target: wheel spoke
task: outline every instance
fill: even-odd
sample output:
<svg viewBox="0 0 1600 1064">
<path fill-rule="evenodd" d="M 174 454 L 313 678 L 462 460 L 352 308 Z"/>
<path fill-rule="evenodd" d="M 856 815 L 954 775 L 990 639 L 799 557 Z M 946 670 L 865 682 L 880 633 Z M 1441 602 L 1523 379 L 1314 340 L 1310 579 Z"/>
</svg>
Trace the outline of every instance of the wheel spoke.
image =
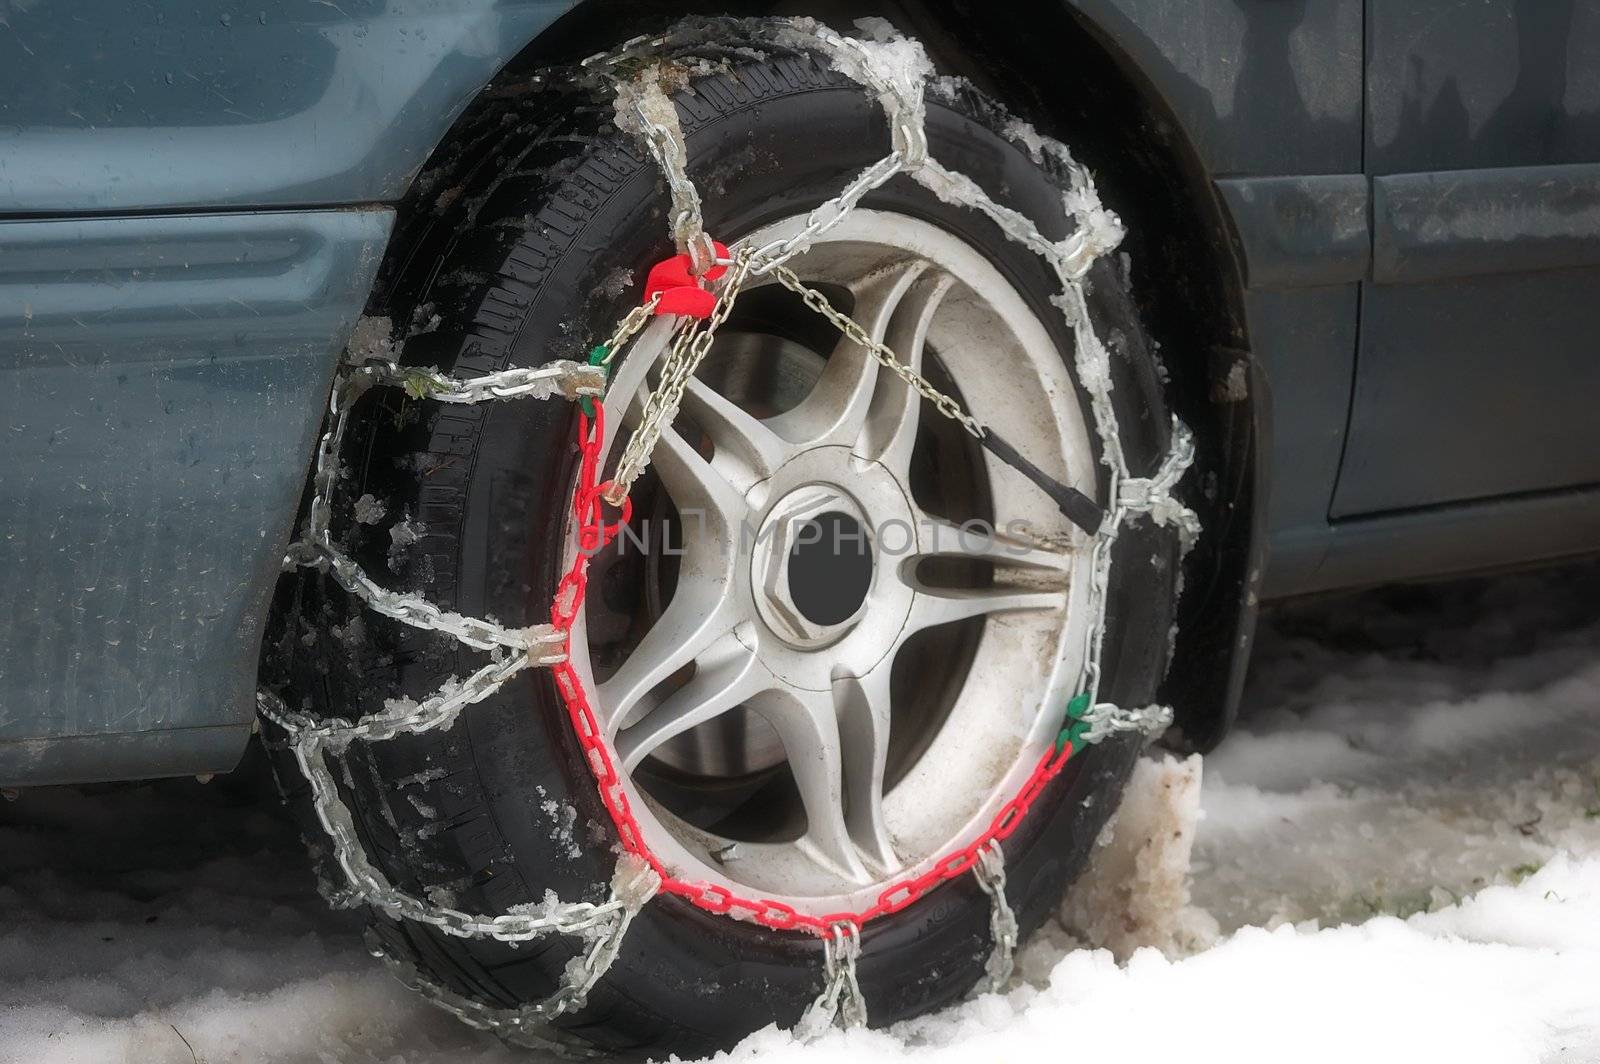
<svg viewBox="0 0 1600 1064">
<path fill-rule="evenodd" d="M 1067 597 L 1059 590 L 1042 590 L 1001 586 L 970 588 L 933 587 L 908 578 L 917 592 L 902 632 L 902 639 L 918 631 L 963 620 L 1003 613 L 1032 610 L 1058 610 L 1064 608 Z"/>
<path fill-rule="evenodd" d="M 735 708 L 772 685 L 772 677 L 758 662 L 756 654 L 735 633 L 731 632 L 720 637 L 694 660 L 696 673 L 690 681 L 620 731 L 616 743 L 618 753 L 626 770 L 633 771 L 641 760 L 667 740 Z"/>
<path fill-rule="evenodd" d="M 855 446 L 864 426 L 880 376 L 880 366 L 869 349 L 842 335 L 810 394 L 795 407 L 767 421 L 773 431 L 800 448 L 825 445 Z M 874 341 L 883 342 L 896 309 L 918 276 L 926 269 L 926 262 L 917 261 L 876 276 L 852 290 L 857 299 L 852 316 Z"/>
<path fill-rule="evenodd" d="M 962 557 L 986 560 L 1000 566 L 1057 572 L 1064 575 L 1074 561 L 1074 555 L 1067 549 L 1055 550 L 1004 532 L 981 523 L 958 524 L 920 512 L 915 520 L 919 550 L 911 562 L 926 557 Z"/>
<path fill-rule="evenodd" d="M 650 460 L 684 522 L 684 549 L 691 553 L 702 547 L 713 547 L 727 556 L 729 563 L 743 523 L 749 519 L 750 508 L 742 493 L 728 480 L 675 429 L 667 428 L 663 432 Z"/>
<path fill-rule="evenodd" d="M 819 692 L 785 688 L 763 700 L 759 709 L 778 732 L 807 816 L 807 832 L 796 846 L 823 867 L 860 883 L 871 882 L 853 842 L 845 817 L 841 735 L 832 691 Z"/>
<path fill-rule="evenodd" d="M 696 659 L 733 630 L 739 620 L 731 598 L 732 581 L 725 576 L 690 572 L 691 554 L 686 554 L 675 593 L 665 610 L 616 672 L 597 688 L 598 701 L 605 719 L 602 726 L 613 737 L 641 706 L 642 700 L 664 681 Z"/>
<path fill-rule="evenodd" d="M 860 442 L 862 456 L 878 461 L 891 471 L 904 477 L 908 472 L 924 400 L 917 392 L 891 372 L 882 372 L 871 403 Z M 922 373 L 927 333 L 935 313 L 954 282 L 953 276 L 940 272 L 919 277 L 896 310 L 884 342 L 911 370 Z"/>
<path fill-rule="evenodd" d="M 697 425 L 710 437 L 714 450 L 710 466 L 742 493 L 773 474 L 792 451 L 792 446 L 761 420 L 751 415 L 698 378 L 691 378 L 685 393 L 683 407 Z"/>
<path fill-rule="evenodd" d="M 843 773 L 847 828 L 857 848 L 883 875 L 900 867 L 888 834 L 883 814 L 884 780 L 890 733 L 890 669 L 886 663 L 864 677 L 844 677 L 834 680 L 834 694 L 843 746 Z"/>
</svg>

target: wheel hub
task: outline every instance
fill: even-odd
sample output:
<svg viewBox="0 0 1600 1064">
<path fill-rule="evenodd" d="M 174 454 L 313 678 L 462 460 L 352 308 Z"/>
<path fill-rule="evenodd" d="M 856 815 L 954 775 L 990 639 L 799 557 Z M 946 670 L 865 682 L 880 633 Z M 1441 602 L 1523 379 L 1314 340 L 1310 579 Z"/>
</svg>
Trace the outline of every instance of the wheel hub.
<svg viewBox="0 0 1600 1064">
<path fill-rule="evenodd" d="M 748 555 L 749 593 L 757 623 L 750 645 L 777 681 L 805 691 L 828 691 L 840 677 L 864 677 L 880 666 L 895 646 L 914 598 L 912 587 L 896 577 L 901 563 L 916 550 L 916 512 L 905 484 L 881 463 L 860 456 L 846 446 L 824 446 L 801 451 L 746 494 L 753 512 L 758 516 L 740 549 Z"/>
<path fill-rule="evenodd" d="M 757 532 L 752 554 L 752 585 L 757 612 L 771 632 L 790 646 L 802 649 L 821 649 L 841 639 L 864 614 L 875 570 L 874 552 L 866 516 L 857 502 L 841 488 L 826 484 L 807 484 L 789 493 L 772 507 Z"/>
</svg>

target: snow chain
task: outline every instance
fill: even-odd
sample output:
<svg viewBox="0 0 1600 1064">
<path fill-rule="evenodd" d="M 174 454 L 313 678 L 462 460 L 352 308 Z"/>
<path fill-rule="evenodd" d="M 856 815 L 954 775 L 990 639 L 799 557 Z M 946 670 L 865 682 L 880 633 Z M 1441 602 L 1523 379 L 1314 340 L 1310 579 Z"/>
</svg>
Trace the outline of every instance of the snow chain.
<svg viewBox="0 0 1600 1064">
<path fill-rule="evenodd" d="M 677 289 L 651 290 L 583 364 L 564 360 L 464 379 L 385 361 L 370 361 L 343 371 L 332 392 L 328 421 L 316 454 L 312 501 L 303 535 L 289 550 L 284 566 L 320 568 L 371 610 L 413 627 L 446 634 L 489 655 L 488 664 L 421 701 L 391 699 L 382 710 L 356 720 L 312 718 L 265 691 L 258 693 L 259 713 L 281 729 L 310 788 L 314 813 L 332 845 L 332 862 L 344 882 L 329 895 L 336 906 L 365 905 L 393 919 L 425 924 L 449 935 L 517 943 L 557 933 L 586 942 L 548 999 L 513 1010 L 493 1009 L 408 973 L 402 979 L 462 1020 L 529 1045 L 561 1044 L 549 1021 L 577 1009 L 614 960 L 633 917 L 657 893 L 671 893 L 709 911 L 748 919 L 773 929 L 806 931 L 823 939 L 824 988 L 800 1023 L 803 1035 L 867 1022 L 866 1005 L 855 973 L 864 922 L 906 908 L 933 887 L 970 871 L 991 901 L 992 948 L 982 989 L 1001 990 L 1011 975 L 1018 926 L 1007 897 L 1002 844 L 1073 752 L 1117 732 L 1159 733 L 1172 722 L 1169 707 L 1125 709 L 1097 700 L 1111 549 L 1131 514 L 1176 529 L 1186 550 L 1200 531 L 1197 517 L 1171 494 L 1195 456 L 1192 436 L 1174 419 L 1171 451 L 1150 478 L 1130 475 L 1112 406 L 1109 355 L 1090 322 L 1081 281 L 1096 259 L 1119 244 L 1122 224 L 1101 206 L 1089 176 L 1060 145 L 1020 127 L 1006 130 L 1038 160 L 1049 154 L 1069 175 L 1063 203 L 1078 224 L 1067 238 L 1051 242 L 1025 217 L 996 202 L 966 176 L 946 169 L 927 154 L 924 93 L 934 73 L 919 45 L 905 38 L 868 42 L 845 37 L 809 19 L 713 22 L 761 43 L 820 54 L 876 96 L 888 117 L 893 150 L 808 215 L 804 228 L 792 237 L 729 253 L 705 234 L 699 193 L 687 174 L 687 145 L 653 62 L 630 80 L 620 76 L 668 48 L 704 42 L 708 23 L 634 41 L 583 66 L 616 85 L 617 124 L 638 136 L 664 173 L 671 196 L 670 227 L 687 275 Z M 983 440 L 988 430 L 784 265 L 844 218 L 866 194 L 901 174 L 990 218 L 1006 236 L 1046 259 L 1063 287 L 1054 300 L 1074 332 L 1077 375 L 1089 398 L 1109 480 L 1110 509 L 1093 529 L 1089 625 L 1078 691 L 1065 711 L 1060 739 L 982 837 L 915 879 L 894 883 L 865 912 L 814 918 L 774 900 L 741 898 L 715 885 L 677 881 L 646 846 L 581 685 L 567 659 L 568 636 L 585 591 L 587 562 L 628 518 L 628 495 L 744 283 L 770 274 L 968 433 Z M 402 387 L 411 398 L 449 403 L 561 398 L 582 403 L 579 444 L 583 460 L 573 506 L 581 550 L 557 592 L 550 623 L 517 628 L 446 611 L 419 596 L 383 589 L 331 540 L 332 508 L 344 435 L 355 403 L 372 387 Z M 368 860 L 330 764 L 355 743 L 449 728 L 461 712 L 530 667 L 550 667 L 621 839 L 621 852 L 606 901 L 544 904 L 526 911 L 482 916 L 435 904 L 398 889 Z M 678 313 L 677 333 L 612 480 L 599 482 L 604 395 L 610 362 L 655 313 Z M 617 521 L 602 520 L 601 503 L 622 509 Z M 705 313 L 672 309 L 692 304 L 708 306 Z"/>
<path fill-rule="evenodd" d="M 1018 937 L 1018 925 L 1006 895 L 1006 876 L 1004 866 L 1004 852 L 996 841 L 982 850 L 978 862 L 974 867 L 974 873 L 981 889 L 991 898 L 991 911 L 990 927 L 992 948 L 986 963 L 986 979 L 981 988 L 989 992 L 999 992 L 1004 988 L 1012 973 Z"/>
<path fill-rule="evenodd" d="M 795 1030 L 802 1039 L 809 1040 L 817 1038 L 836 1025 L 847 1027 L 865 1026 L 867 1022 L 866 1004 L 857 977 L 856 965 L 861 952 L 860 927 L 855 922 L 842 922 L 832 926 L 833 933 L 823 938 L 825 979 L 824 989 L 802 1016 Z"/>
</svg>

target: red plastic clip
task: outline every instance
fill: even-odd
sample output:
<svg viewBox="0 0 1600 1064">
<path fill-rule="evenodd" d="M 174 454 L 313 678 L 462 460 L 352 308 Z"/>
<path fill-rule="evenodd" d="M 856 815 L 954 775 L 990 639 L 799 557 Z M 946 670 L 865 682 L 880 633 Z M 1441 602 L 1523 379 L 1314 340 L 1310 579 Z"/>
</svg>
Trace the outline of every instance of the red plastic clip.
<svg viewBox="0 0 1600 1064">
<path fill-rule="evenodd" d="M 656 315 L 677 314 L 702 319 L 709 317 L 715 307 L 716 297 L 702 286 L 691 272 L 692 260 L 688 254 L 679 254 L 658 263 L 651 268 L 647 276 L 645 291 L 646 302 L 659 292 L 662 296 L 654 311 Z M 716 280 L 725 274 L 727 266 L 712 266 L 703 277 L 707 280 Z M 713 247 L 718 258 L 729 258 L 728 247 L 713 240 Z"/>
</svg>

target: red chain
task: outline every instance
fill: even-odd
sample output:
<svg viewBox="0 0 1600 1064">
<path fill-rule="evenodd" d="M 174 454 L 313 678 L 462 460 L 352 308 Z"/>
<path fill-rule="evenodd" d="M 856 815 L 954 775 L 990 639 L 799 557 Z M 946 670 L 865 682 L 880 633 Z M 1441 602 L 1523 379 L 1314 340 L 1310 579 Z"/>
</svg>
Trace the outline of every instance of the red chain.
<svg viewBox="0 0 1600 1064">
<path fill-rule="evenodd" d="M 896 882 L 881 892 L 875 904 L 861 912 L 811 916 L 777 900 L 745 898 L 720 885 L 676 879 L 647 846 L 584 686 L 570 660 L 570 630 L 585 596 L 589 559 L 612 540 L 631 515 L 631 501 L 625 499 L 618 518 L 605 522 L 599 477 L 600 450 L 604 439 L 604 408 L 596 399 L 593 419 L 579 413 L 580 470 L 573 503 L 580 547 L 572 565 L 559 583 L 551 611 L 552 623 L 567 635 L 569 657 L 551 669 L 573 727 L 624 850 L 646 861 L 661 878 L 660 891 L 684 898 L 707 912 L 736 915 L 775 930 L 801 930 L 826 938 L 836 934 L 838 925 L 862 926 L 869 920 L 903 910 L 940 883 L 963 875 L 973 867 L 985 846 L 1011 836 L 1042 791 L 1060 772 L 1075 750 L 1070 741 L 1044 754 L 1020 790 L 998 813 L 987 830 L 968 846 L 944 857 L 923 875 Z"/>
</svg>

